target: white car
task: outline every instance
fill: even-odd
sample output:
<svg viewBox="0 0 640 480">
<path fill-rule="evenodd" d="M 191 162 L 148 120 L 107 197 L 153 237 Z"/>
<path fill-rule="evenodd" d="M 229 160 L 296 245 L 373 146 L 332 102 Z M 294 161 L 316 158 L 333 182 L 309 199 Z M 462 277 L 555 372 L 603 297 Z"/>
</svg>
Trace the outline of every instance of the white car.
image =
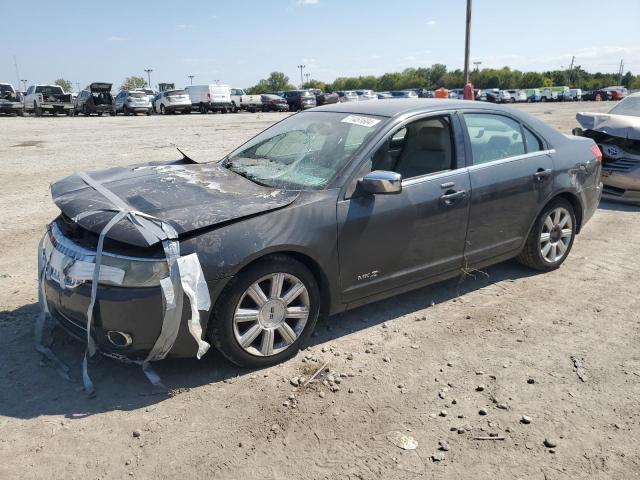
<svg viewBox="0 0 640 480">
<path fill-rule="evenodd" d="M 246 110 L 250 112 L 254 112 L 260 110 L 263 108 L 261 95 L 248 95 L 243 88 L 231 88 L 230 91 L 232 107 L 232 111 L 235 113 L 241 110 Z"/>
<path fill-rule="evenodd" d="M 175 90 L 168 90 L 161 93 L 156 96 L 153 104 L 155 113 L 166 114 L 179 112 L 184 113 L 191 113 L 192 104 L 189 96 L 185 90 L 181 89 Z"/>
<path fill-rule="evenodd" d="M 16 114 L 20 116 L 24 115 L 23 103 L 21 101 L 21 95 L 17 92 L 11 84 L 0 83 L 0 113 L 12 114 Z"/>
<path fill-rule="evenodd" d="M 131 91 L 135 91 L 144 92 L 147 96 L 150 103 L 153 104 L 155 98 L 157 94 L 153 89 L 147 88 L 136 88 Z"/>
<path fill-rule="evenodd" d="M 520 102 L 527 102 L 527 95 L 525 91 L 524 90 L 516 89 L 511 89 L 506 91 L 510 94 L 510 101 L 511 103 Z"/>
<path fill-rule="evenodd" d="M 57 85 L 32 85 L 27 90 L 24 101 L 24 108 L 25 112 L 33 112 L 35 116 L 42 116 L 45 111 L 55 115 L 59 113 L 64 113 L 70 116 L 74 115 L 74 105 L 70 93 L 65 93 L 61 87 Z"/>
<path fill-rule="evenodd" d="M 361 101 L 372 100 L 376 100 L 379 98 L 373 90 L 356 90 L 356 94 L 358 95 L 358 100 Z"/>
<path fill-rule="evenodd" d="M 208 85 L 191 85 L 184 88 L 189 96 L 193 108 L 197 108 L 200 113 L 207 113 L 210 111 L 219 111 L 223 113 L 231 112 L 233 108 L 229 86 L 216 84 Z"/>
</svg>

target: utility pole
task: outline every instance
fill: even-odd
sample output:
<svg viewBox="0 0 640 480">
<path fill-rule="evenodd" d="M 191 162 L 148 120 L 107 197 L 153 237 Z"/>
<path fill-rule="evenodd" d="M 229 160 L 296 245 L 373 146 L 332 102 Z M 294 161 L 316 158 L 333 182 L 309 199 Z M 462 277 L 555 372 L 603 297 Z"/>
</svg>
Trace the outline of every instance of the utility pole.
<svg viewBox="0 0 640 480">
<path fill-rule="evenodd" d="M 190 85 L 193 85 L 193 81 L 194 75 L 188 75 L 188 77 L 190 80 Z"/>
<path fill-rule="evenodd" d="M 76 82 L 76 84 L 77 90 L 76 90 L 79 94 L 80 90 L 80 86 L 79 82 Z"/>
<path fill-rule="evenodd" d="M 622 58 L 620 62 L 619 73 L 619 83 L 621 86 L 622 82 L 623 73 L 624 67 L 624 63 Z"/>
<path fill-rule="evenodd" d="M 20 76 L 17 61 L 15 54 L 14 57 L 13 55 L 15 69 L 16 73 L 16 77 L 18 81 L 18 86 L 20 82 Z"/>
<path fill-rule="evenodd" d="M 464 70 L 464 84 L 469 83 L 469 67 L 470 45 L 471 22 L 472 4 L 472 0 L 467 0 L 466 21 L 466 32 L 465 47 Z"/>
<path fill-rule="evenodd" d="M 572 81 L 572 72 L 575 60 L 575 56 L 572 56 L 572 59 L 569 67 L 568 78 L 570 84 Z"/>
<path fill-rule="evenodd" d="M 310 73 L 309 75 L 309 73 L 305 73 L 304 75 L 306 79 L 306 83 L 308 86 L 309 82 Z"/>
<path fill-rule="evenodd" d="M 479 70 L 479 65 L 483 64 L 482 63 L 482 61 L 476 61 L 472 63 L 475 65 L 475 71 L 478 72 Z"/>
<path fill-rule="evenodd" d="M 148 88 L 152 89 L 151 88 L 150 73 L 154 71 L 151 69 L 145 69 L 143 70 L 147 73 L 148 79 Z"/>
<path fill-rule="evenodd" d="M 303 76 L 303 69 L 306 68 L 306 65 L 300 64 L 296 67 L 300 69 L 300 74 L 301 84 L 300 88 L 302 88 L 304 83 Z"/>
<path fill-rule="evenodd" d="M 27 83 L 27 79 L 21 79 L 20 82 L 22 82 L 23 86 L 23 91 L 26 91 L 27 87 L 26 88 Z"/>
</svg>

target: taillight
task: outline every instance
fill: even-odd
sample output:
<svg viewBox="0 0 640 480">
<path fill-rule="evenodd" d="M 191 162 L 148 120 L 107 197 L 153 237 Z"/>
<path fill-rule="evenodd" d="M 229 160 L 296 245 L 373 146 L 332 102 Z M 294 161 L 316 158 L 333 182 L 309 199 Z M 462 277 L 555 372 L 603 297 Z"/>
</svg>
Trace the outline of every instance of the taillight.
<svg viewBox="0 0 640 480">
<path fill-rule="evenodd" d="M 597 161 L 601 163 L 602 161 L 603 154 L 598 145 L 593 145 L 590 149 L 591 151 L 594 155 Z"/>
</svg>

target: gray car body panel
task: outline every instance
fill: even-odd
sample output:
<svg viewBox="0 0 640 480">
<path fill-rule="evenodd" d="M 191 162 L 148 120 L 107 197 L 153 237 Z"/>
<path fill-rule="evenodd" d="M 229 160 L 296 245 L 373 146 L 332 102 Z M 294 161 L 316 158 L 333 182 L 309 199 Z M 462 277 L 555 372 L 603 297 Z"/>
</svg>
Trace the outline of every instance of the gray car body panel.
<svg viewBox="0 0 640 480">
<path fill-rule="evenodd" d="M 330 314 L 461 274 L 462 268 L 476 268 L 516 256 L 541 209 L 556 195 L 566 195 L 574 204 L 583 223 L 595 212 L 600 193 L 600 167 L 589 147 L 594 143 L 584 138 L 569 138 L 523 112 L 509 108 L 467 101 L 406 99 L 381 102 L 346 103 L 320 107 L 313 110 L 388 117 L 377 133 L 365 143 L 324 191 L 285 191 L 259 186 L 217 164 L 190 165 L 182 163 L 111 169 L 90 174 L 137 209 L 171 223 L 180 233 L 181 254 L 198 253 L 214 304 L 226 284 L 250 263 L 270 254 L 290 254 L 306 263 L 317 276 L 324 298 L 323 311 Z M 430 115 L 449 115 L 453 124 L 457 169 L 404 180 L 402 193 L 390 195 L 366 195 L 356 189 L 358 180 L 371 168 L 370 157 L 384 138 L 408 122 Z M 462 112 L 471 110 L 508 115 L 526 125 L 543 140 L 544 151 L 474 166 Z M 52 185 L 55 202 L 69 218 L 88 210 L 110 207 L 75 175 Z M 141 245 L 132 230 L 122 225 L 108 234 L 120 242 Z M 80 226 L 98 233 L 112 214 L 107 213 L 83 220 Z M 173 355 L 192 355 L 197 345 L 187 336 L 173 348 Z M 466 191 L 466 195 L 451 205 L 444 205 L 440 196 L 452 188 Z M 540 169 L 552 169 L 552 175 L 542 183 L 535 183 L 534 174 Z"/>
</svg>

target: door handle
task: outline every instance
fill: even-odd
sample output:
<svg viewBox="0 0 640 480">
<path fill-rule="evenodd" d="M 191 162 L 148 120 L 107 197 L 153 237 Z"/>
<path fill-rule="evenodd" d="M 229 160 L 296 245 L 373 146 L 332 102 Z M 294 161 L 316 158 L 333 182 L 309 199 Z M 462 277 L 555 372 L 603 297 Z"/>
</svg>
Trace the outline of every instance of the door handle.
<svg viewBox="0 0 640 480">
<path fill-rule="evenodd" d="M 548 169 L 544 169 L 540 168 L 534 175 L 534 178 L 539 181 L 542 181 L 548 178 L 552 175 L 553 171 L 554 170 Z"/>
<path fill-rule="evenodd" d="M 439 198 L 444 202 L 444 204 L 448 206 L 452 205 L 457 202 L 457 200 L 464 198 L 466 195 L 466 190 L 460 190 L 456 191 L 452 190 L 449 190 Z"/>
</svg>

